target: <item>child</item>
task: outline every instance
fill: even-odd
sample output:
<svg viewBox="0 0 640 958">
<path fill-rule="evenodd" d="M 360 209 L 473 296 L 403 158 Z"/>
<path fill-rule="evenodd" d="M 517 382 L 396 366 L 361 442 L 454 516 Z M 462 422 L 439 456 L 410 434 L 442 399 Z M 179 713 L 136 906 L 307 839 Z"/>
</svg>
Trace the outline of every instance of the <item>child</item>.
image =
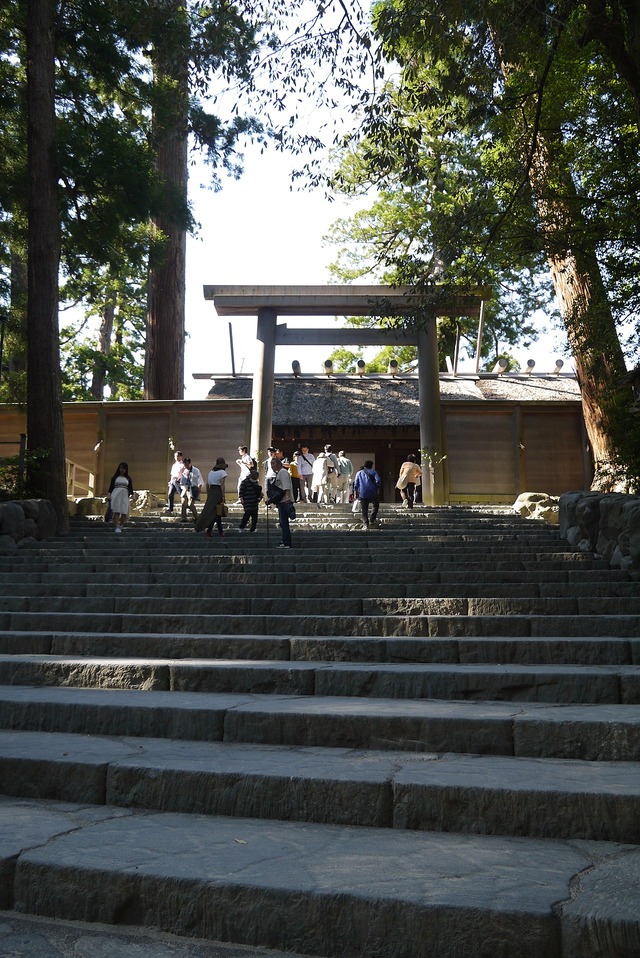
<svg viewBox="0 0 640 958">
<path fill-rule="evenodd" d="M 239 525 L 239 530 L 244 532 L 249 521 L 251 521 L 249 532 L 254 532 L 256 528 L 258 515 L 258 506 L 263 497 L 263 490 L 259 483 L 259 473 L 257 469 L 253 468 L 249 471 L 249 475 L 242 480 L 239 489 L 239 496 L 244 508 L 244 513 Z"/>
</svg>

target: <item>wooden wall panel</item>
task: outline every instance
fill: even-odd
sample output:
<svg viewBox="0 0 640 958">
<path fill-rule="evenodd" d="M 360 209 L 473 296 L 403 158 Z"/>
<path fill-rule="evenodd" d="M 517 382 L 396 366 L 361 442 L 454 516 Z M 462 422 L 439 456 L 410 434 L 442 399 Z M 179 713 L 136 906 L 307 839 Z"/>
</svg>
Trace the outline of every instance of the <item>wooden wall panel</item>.
<svg viewBox="0 0 640 958">
<path fill-rule="evenodd" d="M 118 403 L 119 407 L 107 411 L 105 435 L 102 458 L 103 464 L 103 494 L 106 493 L 110 479 L 120 461 L 127 461 L 135 489 L 148 489 L 159 492 L 166 491 L 168 473 L 167 462 L 168 458 L 169 410 L 158 410 L 150 407 L 146 413 L 142 410 L 130 412 Z"/>
<path fill-rule="evenodd" d="M 585 488 L 580 405 L 539 407 L 510 404 L 501 405 L 445 403 L 442 408 L 447 459 L 445 464 L 450 500 L 513 501 L 521 490 L 558 494 L 568 490 Z M 218 456 L 224 456 L 229 464 L 229 488 L 232 493 L 237 479 L 237 446 L 248 442 L 251 401 L 231 400 L 211 402 L 108 403 L 64 404 L 67 458 L 92 472 L 99 461 L 97 494 L 103 495 L 119 460 L 128 460 L 135 487 L 164 495 L 172 456 L 169 437 L 197 464 L 205 476 Z M 329 441 L 336 451 L 343 447 L 358 469 L 364 458 L 373 458 L 384 482 L 384 497 L 389 502 L 397 498 L 394 486 L 398 465 L 407 450 L 418 451 L 418 429 L 413 427 L 328 427 L 320 425 L 303 430 L 315 455 Z M 19 434 L 27 429 L 24 415 L 14 407 L 0 407 L 0 440 L 13 442 L 18 453 Z M 273 437 L 289 457 L 295 447 L 297 430 L 292 429 Z M 93 450 L 101 435 L 104 441 L 97 458 Z M 14 454 L 12 447 L 0 447 L 0 456 Z"/>
<path fill-rule="evenodd" d="M 524 447 L 524 491 L 545 493 L 556 496 L 568 491 L 588 489 L 588 482 L 585 476 L 582 445 L 581 412 L 579 408 L 555 408 L 535 409 L 525 408 L 522 412 L 522 443 Z"/>
<path fill-rule="evenodd" d="M 96 459 L 95 448 L 98 432 L 98 408 L 93 405 L 84 409 L 73 410 L 68 407 L 64 408 L 65 440 L 65 455 L 67 459 L 94 473 Z"/>
<path fill-rule="evenodd" d="M 0 457 L 11 457 L 19 454 L 20 448 L 20 434 L 26 432 L 26 415 L 11 407 L 5 407 L 0 414 Z"/>
<path fill-rule="evenodd" d="M 458 412 L 450 408 L 445 411 L 447 468 L 450 495 L 504 496 L 507 501 L 517 495 L 517 462 L 513 412 L 479 409 Z"/>
<path fill-rule="evenodd" d="M 217 457 L 224 456 L 229 466 L 228 481 L 230 489 L 239 470 L 235 463 L 238 456 L 238 445 L 249 444 L 248 436 L 250 424 L 250 404 L 236 405 L 230 408 L 216 404 L 216 409 L 209 408 L 191 412 L 187 407 L 180 408 L 176 417 L 176 431 L 175 438 L 176 446 L 189 456 L 205 477 L 213 466 Z"/>
</svg>

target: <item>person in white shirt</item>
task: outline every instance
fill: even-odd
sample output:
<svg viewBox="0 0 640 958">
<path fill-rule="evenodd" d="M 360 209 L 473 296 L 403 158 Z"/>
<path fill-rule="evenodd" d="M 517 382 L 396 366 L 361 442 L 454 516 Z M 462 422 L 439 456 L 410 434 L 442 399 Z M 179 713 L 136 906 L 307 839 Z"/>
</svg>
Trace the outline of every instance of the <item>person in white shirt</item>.
<svg viewBox="0 0 640 958">
<path fill-rule="evenodd" d="M 352 461 L 346 457 L 342 449 L 338 454 L 338 469 L 336 493 L 336 501 L 342 504 L 349 502 L 349 495 L 351 479 L 354 469 Z"/>
<path fill-rule="evenodd" d="M 183 460 L 184 467 L 179 479 L 181 491 L 182 508 L 181 513 L 181 522 L 187 522 L 187 511 L 189 510 L 193 517 L 194 521 L 197 520 L 197 510 L 194 503 L 193 490 L 194 479 L 191 461 L 187 456 Z"/>
<path fill-rule="evenodd" d="M 177 450 L 174 454 L 174 462 L 171 468 L 168 486 L 168 500 L 167 511 L 172 514 L 174 510 L 174 499 L 176 494 L 180 495 L 181 490 L 179 480 L 183 470 L 183 453 Z"/>
<path fill-rule="evenodd" d="M 313 465 L 315 461 L 314 455 L 310 453 L 308 446 L 302 446 L 297 461 L 298 469 L 300 477 L 300 490 L 301 502 L 312 501 L 312 483 Z"/>
<path fill-rule="evenodd" d="M 193 499 L 198 500 L 202 491 L 204 490 L 204 480 L 201 471 L 193 464 L 191 465 L 192 481 L 191 486 Z"/>
<path fill-rule="evenodd" d="M 240 486 L 244 479 L 248 477 L 251 469 L 253 468 L 254 462 L 248 452 L 248 448 L 246 445 L 238 446 L 239 458 L 235 460 L 240 469 L 240 472 L 237 485 L 238 491 L 238 502 L 240 502 L 240 494 L 239 492 Z"/>
</svg>

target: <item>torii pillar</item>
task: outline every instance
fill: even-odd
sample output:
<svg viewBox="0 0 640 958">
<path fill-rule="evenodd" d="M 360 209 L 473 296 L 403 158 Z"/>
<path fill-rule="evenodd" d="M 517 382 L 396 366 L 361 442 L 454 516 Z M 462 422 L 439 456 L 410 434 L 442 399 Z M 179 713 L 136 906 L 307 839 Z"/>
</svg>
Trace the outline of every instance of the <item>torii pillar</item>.
<svg viewBox="0 0 640 958">
<path fill-rule="evenodd" d="M 253 376 L 252 397 L 252 410 L 250 444 L 250 453 L 261 463 L 266 456 L 267 450 L 271 444 L 273 412 L 274 378 L 277 323 L 277 311 L 271 307 L 258 308 L 257 331 L 257 339 L 260 345 L 257 368 Z"/>
<path fill-rule="evenodd" d="M 424 503 L 430 505 L 441 505 L 445 502 L 444 487 L 443 456 L 438 354 L 436 319 L 432 314 L 417 328 L 420 450 L 422 474 L 422 494 Z"/>
</svg>

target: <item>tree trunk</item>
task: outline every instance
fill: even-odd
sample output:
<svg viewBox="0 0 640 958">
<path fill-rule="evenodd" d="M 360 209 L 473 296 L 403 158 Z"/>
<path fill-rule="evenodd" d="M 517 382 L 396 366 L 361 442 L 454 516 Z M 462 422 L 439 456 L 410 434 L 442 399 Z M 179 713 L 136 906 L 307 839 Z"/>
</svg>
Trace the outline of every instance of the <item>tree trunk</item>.
<svg viewBox="0 0 640 958">
<path fill-rule="evenodd" d="M 29 463 L 28 478 L 31 494 L 50 499 L 58 517 L 58 535 L 68 531 L 64 434 L 61 391 L 58 315 L 58 274 L 60 250 L 60 234 L 55 147 L 55 70 L 54 47 L 55 0 L 28 0 L 26 41 L 27 51 L 28 155 L 28 292 L 27 325 L 27 426 L 29 451 L 42 450 L 42 456 Z"/>
<path fill-rule="evenodd" d="M 157 168 L 168 201 L 166 212 L 153 219 L 153 226 L 166 240 L 163 250 L 150 261 L 145 366 L 145 400 L 182 399 L 184 394 L 186 235 L 184 216 L 187 200 L 188 162 L 188 84 L 189 38 L 188 26 L 182 19 L 179 0 L 169 0 L 166 4 L 167 22 L 172 25 L 163 46 L 154 50 L 155 83 L 158 90 L 164 91 L 154 109 L 154 137 L 157 154 Z"/>
<path fill-rule="evenodd" d="M 542 227 L 554 287 L 573 354 L 581 393 L 583 414 L 593 457 L 595 471 L 593 487 L 607 491 L 617 487 L 612 474 L 618 451 L 616 436 L 619 426 L 615 421 L 614 408 L 619 402 L 622 390 L 629 390 L 629 407 L 632 401 L 630 387 L 624 384 L 626 364 L 595 252 L 571 243 L 571 237 L 587 233 L 583 229 L 574 186 L 569 171 L 560 171 L 553 139 L 539 135 L 529 177 Z M 552 189 L 549 183 L 561 183 Z M 556 142 L 562 137 L 558 131 Z"/>
<path fill-rule="evenodd" d="M 97 359 L 94 367 L 90 392 L 93 398 L 98 401 L 103 401 L 106 376 L 106 360 L 110 353 L 115 313 L 115 294 L 111 294 L 103 309 L 99 334 L 99 349 L 102 359 Z"/>
</svg>

